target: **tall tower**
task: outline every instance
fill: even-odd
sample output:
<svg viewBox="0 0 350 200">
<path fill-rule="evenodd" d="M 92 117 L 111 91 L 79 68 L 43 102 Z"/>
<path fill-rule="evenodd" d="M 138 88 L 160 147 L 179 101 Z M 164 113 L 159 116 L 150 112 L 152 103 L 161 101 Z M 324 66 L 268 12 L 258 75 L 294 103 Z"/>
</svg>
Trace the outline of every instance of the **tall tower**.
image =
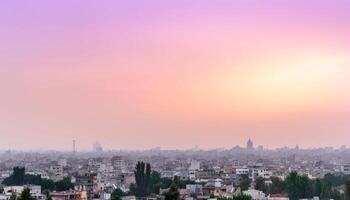
<svg viewBox="0 0 350 200">
<path fill-rule="evenodd" d="M 254 147 L 253 143 L 251 139 L 249 139 L 247 143 L 247 147 L 245 147 L 249 150 L 255 149 L 254 148 Z"/>
<path fill-rule="evenodd" d="M 76 153 L 76 140 L 73 140 L 73 153 Z"/>
</svg>

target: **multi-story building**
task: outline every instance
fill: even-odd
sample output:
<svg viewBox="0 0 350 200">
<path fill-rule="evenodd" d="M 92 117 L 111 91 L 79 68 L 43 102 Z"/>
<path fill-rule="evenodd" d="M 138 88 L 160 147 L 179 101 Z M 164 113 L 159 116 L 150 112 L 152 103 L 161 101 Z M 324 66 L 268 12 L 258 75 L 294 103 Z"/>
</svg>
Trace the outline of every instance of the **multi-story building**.
<svg viewBox="0 0 350 200">
<path fill-rule="evenodd" d="M 61 192 L 51 192 L 50 195 L 52 198 L 52 200 L 87 200 L 87 193 L 84 191 L 65 191 Z"/>
<path fill-rule="evenodd" d="M 77 175 L 75 178 L 75 190 L 80 191 L 86 191 L 87 193 L 87 199 L 89 200 L 93 199 L 93 196 L 96 191 L 97 193 L 98 188 L 97 183 L 97 174 L 93 173 L 84 173 L 86 174 Z"/>
</svg>

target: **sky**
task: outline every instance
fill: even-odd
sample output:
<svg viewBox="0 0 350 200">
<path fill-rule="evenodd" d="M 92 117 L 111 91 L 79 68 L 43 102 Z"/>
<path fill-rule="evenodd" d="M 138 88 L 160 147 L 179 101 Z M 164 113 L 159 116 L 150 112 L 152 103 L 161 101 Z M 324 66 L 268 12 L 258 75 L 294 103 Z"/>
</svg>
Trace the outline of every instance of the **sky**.
<svg viewBox="0 0 350 200">
<path fill-rule="evenodd" d="M 173 0 L 61 0 L 57 1 L 37 0 L 1 0 L 0 8 L 0 149 L 39 150 L 51 149 L 68 150 L 72 149 L 72 139 L 77 140 L 77 150 L 89 150 L 97 140 L 106 149 L 146 149 L 156 147 L 167 149 L 188 149 L 197 146 L 204 149 L 241 146 L 250 138 L 257 144 L 270 148 L 298 145 L 303 148 L 330 146 L 338 148 L 350 140 L 350 1 L 342 0 Z"/>
</svg>

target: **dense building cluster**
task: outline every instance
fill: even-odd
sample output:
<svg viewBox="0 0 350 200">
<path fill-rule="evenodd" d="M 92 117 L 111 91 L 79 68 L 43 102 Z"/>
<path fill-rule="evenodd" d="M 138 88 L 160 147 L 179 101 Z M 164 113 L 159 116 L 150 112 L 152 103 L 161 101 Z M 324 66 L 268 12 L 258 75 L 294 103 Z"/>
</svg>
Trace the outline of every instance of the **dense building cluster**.
<svg viewBox="0 0 350 200">
<path fill-rule="evenodd" d="M 94 145 L 95 152 L 77 152 L 74 147 L 73 152 L 2 152 L 0 163 L 2 190 L 0 200 L 14 200 L 20 197 L 28 188 L 33 199 L 71 200 L 98 200 L 130 200 L 139 199 L 156 200 L 169 199 L 200 200 L 229 199 L 241 195 L 245 195 L 254 200 L 339 199 L 347 198 L 347 189 L 346 184 L 350 179 L 350 150 L 343 147 L 339 149 L 327 148 L 312 149 L 284 148 L 273 150 L 264 149 L 261 145 L 255 148 L 250 139 L 244 148 L 237 146 L 231 149 L 199 150 L 166 150 L 154 149 L 143 151 L 104 151 L 99 143 Z"/>
</svg>

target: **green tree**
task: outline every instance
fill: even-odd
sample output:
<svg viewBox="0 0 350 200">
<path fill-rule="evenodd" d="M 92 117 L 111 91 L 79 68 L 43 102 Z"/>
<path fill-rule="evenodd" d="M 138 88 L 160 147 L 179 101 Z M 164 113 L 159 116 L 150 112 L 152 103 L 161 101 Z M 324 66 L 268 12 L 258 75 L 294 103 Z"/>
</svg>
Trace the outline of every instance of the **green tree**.
<svg viewBox="0 0 350 200">
<path fill-rule="evenodd" d="M 165 195 L 165 200 L 179 200 L 180 198 L 180 194 L 176 186 L 176 184 L 172 184 L 169 189 L 164 195 Z"/>
<path fill-rule="evenodd" d="M 19 200 L 35 200 L 35 198 L 31 196 L 30 189 L 28 188 L 24 188 L 24 189 L 21 194 L 19 198 Z"/>
<path fill-rule="evenodd" d="M 216 199 L 218 200 L 231 200 L 234 198 L 230 197 L 221 196 Z"/>
<path fill-rule="evenodd" d="M 159 194 L 161 186 L 162 186 L 161 183 L 162 179 L 160 173 L 156 171 L 152 171 L 151 174 L 150 182 L 150 186 L 148 187 L 150 187 L 149 191 L 151 191 L 151 193 Z"/>
<path fill-rule="evenodd" d="M 258 190 L 263 191 L 265 194 L 267 190 L 267 187 L 265 183 L 265 179 L 259 176 L 259 177 L 256 178 L 255 183 L 255 189 Z"/>
<path fill-rule="evenodd" d="M 300 176 L 296 173 L 298 172 L 291 172 L 287 178 L 286 181 L 286 189 L 290 199 L 293 200 L 297 200 L 301 198 L 310 198 L 312 195 L 312 189 L 310 185 L 310 181 L 308 177 L 306 176 Z"/>
<path fill-rule="evenodd" d="M 55 187 L 56 191 L 66 191 L 72 189 L 74 189 L 74 184 L 72 183 L 70 178 L 68 177 L 63 178 L 62 180 L 58 181 L 55 183 Z"/>
<path fill-rule="evenodd" d="M 128 195 L 119 188 L 118 188 L 114 190 L 113 189 L 112 195 L 116 195 L 121 197 L 124 196 Z"/>
<path fill-rule="evenodd" d="M 320 179 L 316 179 L 314 186 L 314 196 L 316 196 L 321 197 L 322 191 L 322 183 Z"/>
<path fill-rule="evenodd" d="M 267 192 L 271 194 L 280 194 L 285 192 L 285 182 L 279 178 L 277 177 L 271 177 L 271 182 L 273 183 L 269 185 L 267 189 Z"/>
<path fill-rule="evenodd" d="M 52 197 L 48 191 L 46 194 L 46 200 L 52 200 Z"/>
<path fill-rule="evenodd" d="M 11 197 L 10 195 L 10 200 L 16 200 L 17 198 L 17 196 L 15 192 L 12 192 Z"/>
<path fill-rule="evenodd" d="M 121 189 L 118 188 L 114 190 L 111 195 L 111 200 L 119 200 L 122 198 L 120 197 L 126 196 L 126 192 L 125 194 Z"/>
<path fill-rule="evenodd" d="M 235 195 L 233 196 L 233 200 L 252 200 L 252 197 L 249 195 L 243 194 L 245 193 L 241 193 L 237 195 Z"/>
<path fill-rule="evenodd" d="M 251 180 L 250 180 L 248 175 L 241 175 L 241 178 L 238 186 L 240 187 L 242 191 L 247 190 L 249 189 L 251 182 Z"/>
<path fill-rule="evenodd" d="M 348 181 L 345 186 L 345 198 L 346 200 L 350 200 L 350 181 Z"/>
<path fill-rule="evenodd" d="M 325 180 L 322 180 L 321 183 L 321 191 L 320 198 L 323 199 L 327 198 L 331 198 L 331 197 L 333 193 L 332 185 L 329 181 Z"/>
<path fill-rule="evenodd" d="M 136 195 L 140 197 L 147 196 L 150 192 L 151 174 L 151 167 L 149 163 L 139 162 L 136 165 L 134 174 L 135 174 L 136 185 L 136 189 L 135 194 Z"/>
<path fill-rule="evenodd" d="M 25 168 L 23 167 L 14 167 L 13 169 L 13 173 L 8 177 L 4 179 L 3 184 L 6 185 L 10 186 L 17 185 L 23 185 L 25 180 Z"/>
</svg>

